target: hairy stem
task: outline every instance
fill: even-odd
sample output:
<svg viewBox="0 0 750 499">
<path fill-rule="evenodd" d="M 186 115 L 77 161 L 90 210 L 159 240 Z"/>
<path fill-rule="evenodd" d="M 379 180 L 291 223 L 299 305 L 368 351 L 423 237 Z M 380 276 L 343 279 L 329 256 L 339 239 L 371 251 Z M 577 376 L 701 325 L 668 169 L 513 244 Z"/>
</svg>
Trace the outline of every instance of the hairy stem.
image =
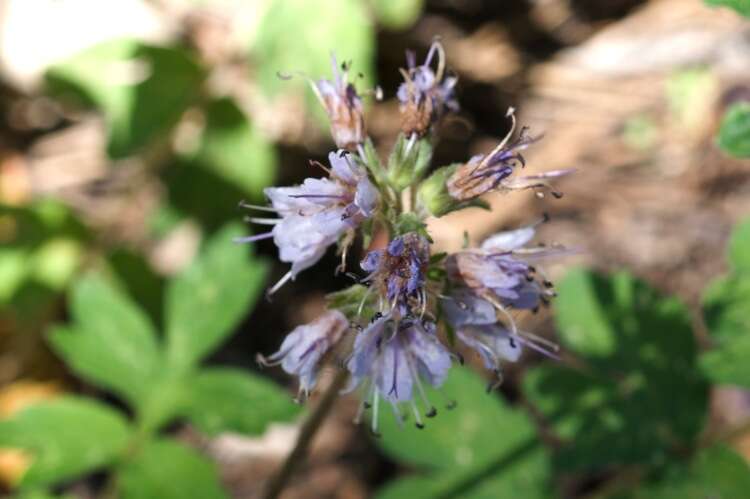
<svg viewBox="0 0 750 499">
<path fill-rule="evenodd" d="M 304 458 L 309 446 L 336 399 L 340 390 L 344 387 L 348 377 L 348 372 L 342 368 L 336 375 L 334 379 L 322 396 L 320 400 L 303 424 L 294 447 L 283 463 L 277 474 L 273 476 L 267 485 L 263 495 L 263 499 L 276 499 L 288 483 L 296 468 Z"/>
</svg>

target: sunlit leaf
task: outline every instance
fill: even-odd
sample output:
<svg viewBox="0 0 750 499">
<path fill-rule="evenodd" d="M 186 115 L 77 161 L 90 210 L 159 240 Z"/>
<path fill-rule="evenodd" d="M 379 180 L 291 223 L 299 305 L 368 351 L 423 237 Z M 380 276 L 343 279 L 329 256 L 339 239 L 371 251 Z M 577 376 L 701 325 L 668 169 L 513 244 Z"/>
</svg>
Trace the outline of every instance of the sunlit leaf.
<svg viewBox="0 0 750 499">
<path fill-rule="evenodd" d="M 29 452 L 33 458 L 33 463 L 23 477 L 21 487 L 51 484 L 89 472 L 112 463 L 125 449 L 130 435 L 130 431 L 124 418 L 121 414 L 99 403 L 76 397 L 66 397 L 30 406 L 7 420 L 0 421 L 0 447 L 19 448 Z"/>
<path fill-rule="evenodd" d="M 379 22 L 389 29 L 403 29 L 407 28 L 415 23 L 421 13 L 423 8 L 424 0 L 371 0 L 372 6 Z"/>
<path fill-rule="evenodd" d="M 93 104 L 103 112 L 109 128 L 109 154 L 116 158 L 132 154 L 169 131 L 189 105 L 198 97 L 204 75 L 202 70 L 185 51 L 175 48 L 151 46 L 132 39 L 120 39 L 105 42 L 87 49 L 68 60 L 51 68 L 46 76 L 49 87 L 54 94 L 64 95 L 73 94 Z"/>
<path fill-rule="evenodd" d="M 736 225 L 733 231 L 729 242 L 728 251 L 728 256 L 729 262 L 735 271 L 746 272 L 750 272 L 750 217 Z"/>
<path fill-rule="evenodd" d="M 368 88 L 373 80 L 374 28 L 366 10 L 366 4 L 360 0 L 323 0 L 312 2 L 305 0 L 273 0 L 262 21 L 253 49 L 257 62 L 258 80 L 267 93 L 275 93 L 281 90 L 302 89 L 300 83 L 306 84 L 303 77 L 296 82 L 279 79 L 278 73 L 289 74 L 303 73 L 314 79 L 331 77 L 330 55 L 335 52 L 339 62 L 353 61 L 353 75 L 362 72 L 366 78 L 358 80 L 358 86 Z M 310 103 L 317 107 L 311 92 L 304 86 Z M 345 22 L 326 22 L 331 15 Z"/>
</svg>

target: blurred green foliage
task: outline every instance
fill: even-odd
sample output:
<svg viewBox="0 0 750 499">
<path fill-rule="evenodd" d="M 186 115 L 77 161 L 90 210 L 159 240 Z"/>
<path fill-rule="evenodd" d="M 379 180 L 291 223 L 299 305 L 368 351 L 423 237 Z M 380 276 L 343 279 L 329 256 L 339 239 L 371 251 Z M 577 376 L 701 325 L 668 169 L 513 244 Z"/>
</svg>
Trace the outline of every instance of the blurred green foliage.
<svg viewBox="0 0 750 499">
<path fill-rule="evenodd" d="M 720 6 L 727 7 L 733 9 L 740 14 L 750 18 L 750 0 L 704 0 L 708 5 L 715 6 Z"/>
<path fill-rule="evenodd" d="M 50 345 L 81 378 L 120 397 L 133 411 L 132 421 L 105 403 L 74 396 L 37 404 L 0 423 L 0 447 L 19 448 L 30 452 L 34 461 L 19 483 L 22 490 L 35 490 L 106 467 L 116 476 L 112 482 L 123 498 L 156 498 L 187 497 L 187 491 L 199 491 L 202 498 L 225 497 L 212 464 L 191 449 L 158 436 L 160 429 L 176 418 L 185 418 L 208 432 L 237 431 L 252 434 L 262 432 L 270 421 L 289 420 L 299 414 L 289 395 L 262 378 L 241 370 L 201 367 L 200 361 L 212 353 L 231 333 L 256 300 L 265 282 L 266 265 L 257 258 L 248 259 L 248 246 L 235 244 L 232 239 L 244 233 L 241 227 L 228 226 L 215 234 L 205 245 L 194 263 L 166 286 L 166 336 L 160 337 L 147 314 L 100 274 L 87 273 L 73 287 L 71 307 L 73 322 L 54 328 L 49 336 Z"/>
<path fill-rule="evenodd" d="M 440 408 L 436 417 L 425 421 L 425 430 L 400 429 L 393 417 L 381 417 L 382 435 L 378 442 L 388 455 L 422 471 L 419 476 L 396 480 L 377 495 L 378 499 L 419 498 L 432 498 L 459 493 L 463 498 L 507 497 L 542 498 L 548 496 L 548 456 L 540 441 L 533 421 L 522 410 L 512 408 L 499 399 L 487 396 L 484 383 L 479 376 L 464 368 L 454 367 L 440 392 L 428 388 L 427 396 L 432 402 L 458 400 L 458 406 L 452 410 Z"/>
<path fill-rule="evenodd" d="M 122 39 L 105 42 L 85 50 L 72 58 L 49 69 L 46 76 L 49 89 L 53 95 L 63 96 L 70 94 L 96 106 L 105 116 L 109 130 L 109 141 L 108 152 L 112 158 L 125 157 L 141 150 L 156 139 L 164 139 L 166 132 L 177 123 L 183 112 L 200 97 L 200 85 L 205 75 L 204 70 L 195 62 L 190 54 L 180 48 L 151 46 L 131 39 Z"/>
<path fill-rule="evenodd" d="M 732 156 L 743 158 L 750 157 L 750 103 L 738 103 L 729 108 L 722 120 L 718 140 L 719 147 L 724 151 Z"/>
</svg>

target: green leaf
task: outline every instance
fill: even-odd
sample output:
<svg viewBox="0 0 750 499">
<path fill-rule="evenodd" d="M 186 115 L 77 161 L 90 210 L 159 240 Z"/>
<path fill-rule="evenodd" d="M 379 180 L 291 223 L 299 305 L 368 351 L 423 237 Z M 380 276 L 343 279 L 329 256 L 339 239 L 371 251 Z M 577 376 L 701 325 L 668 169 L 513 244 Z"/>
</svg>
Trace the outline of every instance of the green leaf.
<svg viewBox="0 0 750 499">
<path fill-rule="evenodd" d="M 87 49 L 68 60 L 51 68 L 45 76 L 52 92 L 59 95 L 72 94 L 95 105 L 104 113 L 109 127 L 109 154 L 116 158 L 127 156 L 148 145 L 152 140 L 163 137 L 178 120 L 187 107 L 198 98 L 204 73 L 188 54 L 180 49 L 151 46 L 132 39 L 110 40 Z"/>
<path fill-rule="evenodd" d="M 104 405 L 78 397 L 66 397 L 30 406 L 8 420 L 0 421 L 0 447 L 19 448 L 30 452 L 34 460 L 21 480 L 20 487 L 47 485 L 84 474 L 112 463 L 126 448 L 131 433 L 123 416 Z"/>
<path fill-rule="evenodd" d="M 723 118 L 721 124 L 718 139 L 718 144 L 721 149 L 728 154 L 735 157 L 742 158 L 750 157 L 750 103 L 745 102 L 732 105 Z"/>
<path fill-rule="evenodd" d="M 235 244 L 234 239 L 245 234 L 241 226 L 229 225 L 214 235 L 191 266 L 168 285 L 166 300 L 167 350 L 170 365 L 179 368 L 189 367 L 211 352 L 232 333 L 235 326 L 249 311 L 262 288 L 266 275 L 266 265 L 257 259 L 248 259 L 248 245 Z"/>
<path fill-rule="evenodd" d="M 76 220 L 68 208 L 56 201 L 46 200 L 36 202 L 31 205 L 22 207 L 8 206 L 0 204 L 0 217 L 3 221 L 3 229 L 0 233 L 0 303 L 10 301 L 28 285 L 39 285 L 58 292 L 67 286 L 81 262 L 83 255 L 83 246 L 87 233 L 83 226 Z"/>
<path fill-rule="evenodd" d="M 423 8 L 424 0 L 372 0 L 372 6 L 379 22 L 387 28 L 395 30 L 400 30 L 405 29 L 413 25 L 419 17 Z"/>
<path fill-rule="evenodd" d="M 216 469 L 213 463 L 191 449 L 171 440 L 148 441 L 139 453 L 122 466 L 118 475 L 118 485 L 121 499 L 183 499 L 191 497 L 205 499 L 223 499 L 228 497 L 221 487 Z"/>
<path fill-rule="evenodd" d="M 667 470 L 660 479 L 653 481 L 631 495 L 625 496 L 634 499 L 704 499 L 708 498 L 723 499 L 740 499 L 746 497 L 750 486 L 750 469 L 744 459 L 729 449 L 723 446 L 716 446 L 702 451 L 687 465 L 678 463 L 670 464 Z"/>
<path fill-rule="evenodd" d="M 136 406 L 141 403 L 149 389 L 155 373 L 161 362 L 154 329 L 147 316 L 136 305 L 106 282 L 101 276 L 91 274 L 81 279 L 73 289 L 72 312 L 75 321 L 72 326 L 55 328 L 49 338 L 52 347 L 76 373 L 92 383 L 111 390 Z"/>
<path fill-rule="evenodd" d="M 556 462 L 563 469 L 599 469 L 619 464 L 660 462 L 674 446 L 691 444 L 702 427 L 707 405 L 707 385 L 696 367 L 696 347 L 687 310 L 678 300 L 662 295 L 624 272 L 607 277 L 579 270 L 571 273 L 560 283 L 556 317 L 562 341 L 586 362 L 588 370 L 580 371 L 564 366 L 541 366 L 528 372 L 523 385 L 526 396 L 552 425 L 564 444 L 556 456 Z"/>
<path fill-rule="evenodd" d="M 38 490 L 27 490 L 21 491 L 17 494 L 13 496 L 12 495 L 13 499 L 78 499 L 74 496 L 69 494 L 58 495 L 45 490 Z"/>
<path fill-rule="evenodd" d="M 750 218 L 747 218 L 735 226 L 730 239 L 728 249 L 728 258 L 730 263 L 735 271 L 750 272 Z"/>
<path fill-rule="evenodd" d="M 380 419 L 382 438 L 377 441 L 386 453 L 401 462 L 432 471 L 435 485 L 418 497 L 435 497 L 444 494 L 461 492 L 460 497 L 485 497 L 484 490 L 495 490 L 495 497 L 513 496 L 529 498 L 546 497 L 547 459 L 532 422 L 522 411 L 510 408 L 493 394 L 487 394 L 483 380 L 466 368 L 454 367 L 441 391 L 449 398 L 458 401 L 458 407 L 453 410 L 440 410 L 436 418 L 425 420 L 425 429 L 419 430 L 410 425 L 401 429 L 390 414 L 383 414 Z M 426 395 L 431 401 L 441 400 L 441 395 L 431 388 Z"/>
<path fill-rule="evenodd" d="M 737 385 L 750 388 L 750 366 L 747 361 L 750 350 L 750 280 L 746 274 L 739 274 L 717 280 L 706 291 L 703 301 L 705 319 L 715 347 L 701 356 L 701 367 L 708 377 L 716 383 Z"/>
<path fill-rule="evenodd" d="M 750 17 L 750 0 L 704 0 L 707 5 L 714 6 L 720 6 L 727 7 L 733 9 L 738 13 L 746 17 Z"/>
<path fill-rule="evenodd" d="M 368 88 L 374 80 L 373 62 L 375 38 L 374 28 L 362 0 L 321 0 L 314 2 L 303 0 L 276 0 L 271 3 L 259 25 L 260 29 L 253 48 L 255 57 L 258 80 L 267 93 L 272 94 L 280 90 L 289 91 L 301 88 L 305 82 L 303 78 L 296 82 L 280 79 L 278 73 L 303 73 L 314 79 L 323 78 L 332 78 L 330 56 L 334 51 L 339 62 L 353 61 L 352 76 L 362 72 L 366 78 L 357 82 L 359 89 Z M 311 91 L 307 92 L 308 102 L 315 110 L 320 108 Z M 332 13 L 346 22 L 326 22 Z"/>
<path fill-rule="evenodd" d="M 188 382 L 190 387 L 189 394 L 190 399 L 185 410 L 185 415 L 202 430 L 211 435 L 226 431 L 230 431 L 248 434 L 261 434 L 270 422 L 290 421 L 300 413 L 300 407 L 293 403 L 292 397 L 284 390 L 261 377 L 236 369 L 214 368 L 200 370 Z"/>
<path fill-rule="evenodd" d="M 217 176 L 241 188 L 244 193 L 255 198 L 262 197 L 262 189 L 273 183 L 275 177 L 276 157 L 274 149 L 260 134 L 256 128 L 252 127 L 246 116 L 230 98 L 224 98 L 210 102 L 206 110 L 207 116 L 206 128 L 202 138 L 201 147 L 194 160 L 203 167 L 215 172 Z"/>
</svg>

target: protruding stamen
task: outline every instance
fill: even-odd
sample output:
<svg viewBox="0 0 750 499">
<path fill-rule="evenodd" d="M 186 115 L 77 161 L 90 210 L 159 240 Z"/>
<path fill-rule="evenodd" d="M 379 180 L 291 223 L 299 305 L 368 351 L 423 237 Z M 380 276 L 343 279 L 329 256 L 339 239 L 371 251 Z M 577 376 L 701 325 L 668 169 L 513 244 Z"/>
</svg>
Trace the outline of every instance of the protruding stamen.
<svg viewBox="0 0 750 499">
<path fill-rule="evenodd" d="M 274 237 L 272 232 L 265 233 L 251 236 L 233 238 L 233 243 L 249 243 L 270 238 Z"/>
<path fill-rule="evenodd" d="M 267 295 L 269 297 L 275 293 L 279 289 L 290 280 L 294 279 L 291 271 L 289 271 L 271 288 L 268 290 Z"/>
</svg>

